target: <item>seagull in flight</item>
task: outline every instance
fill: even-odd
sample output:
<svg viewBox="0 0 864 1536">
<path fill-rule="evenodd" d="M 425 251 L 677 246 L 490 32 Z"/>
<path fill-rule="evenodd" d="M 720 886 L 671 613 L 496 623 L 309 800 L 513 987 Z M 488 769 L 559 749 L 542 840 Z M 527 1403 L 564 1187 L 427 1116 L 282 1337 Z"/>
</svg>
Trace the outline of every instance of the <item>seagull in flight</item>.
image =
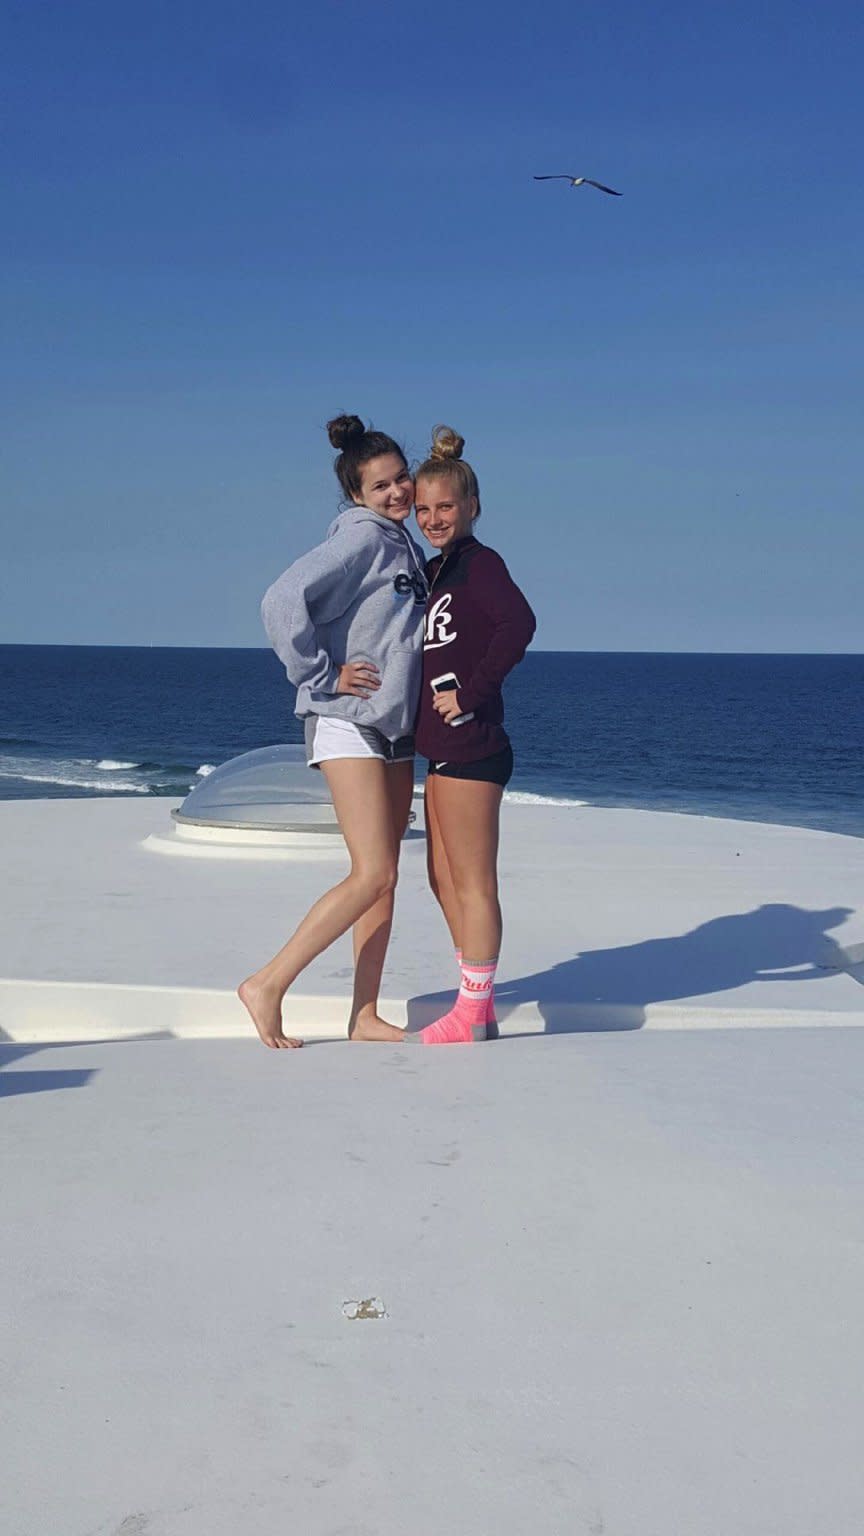
<svg viewBox="0 0 864 1536">
<path fill-rule="evenodd" d="M 624 195 L 588 177 L 580 176 L 562 175 L 552 175 L 534 176 L 534 180 L 562 179 L 568 181 L 571 187 L 578 187 L 586 184 L 609 195 L 618 196 Z"/>
</svg>

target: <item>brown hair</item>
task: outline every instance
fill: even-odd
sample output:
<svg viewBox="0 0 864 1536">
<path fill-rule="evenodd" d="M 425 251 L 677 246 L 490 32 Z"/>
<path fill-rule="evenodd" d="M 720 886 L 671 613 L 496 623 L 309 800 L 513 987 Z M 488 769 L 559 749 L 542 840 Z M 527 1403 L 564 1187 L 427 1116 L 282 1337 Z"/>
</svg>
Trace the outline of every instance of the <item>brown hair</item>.
<svg viewBox="0 0 864 1536">
<path fill-rule="evenodd" d="M 480 515 L 481 507 L 478 481 L 473 467 L 461 458 L 465 440 L 453 428 L 443 425 L 433 427 L 429 457 L 415 471 L 415 480 L 422 478 L 438 479 L 450 477 L 463 497 L 475 497 L 477 504 L 476 516 Z"/>
<path fill-rule="evenodd" d="M 330 442 L 339 452 L 334 464 L 335 472 L 345 494 L 352 501 L 362 495 L 362 471 L 365 465 L 374 458 L 390 453 L 398 455 L 407 467 L 407 461 L 403 450 L 399 444 L 385 433 L 366 428 L 358 416 L 344 414 L 327 423 L 327 430 Z"/>
</svg>

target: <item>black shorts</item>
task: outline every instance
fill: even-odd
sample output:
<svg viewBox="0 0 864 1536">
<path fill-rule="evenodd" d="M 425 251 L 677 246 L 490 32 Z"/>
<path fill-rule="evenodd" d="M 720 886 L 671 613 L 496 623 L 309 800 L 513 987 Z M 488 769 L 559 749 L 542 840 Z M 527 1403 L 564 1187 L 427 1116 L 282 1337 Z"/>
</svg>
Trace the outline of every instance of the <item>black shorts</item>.
<svg viewBox="0 0 864 1536">
<path fill-rule="evenodd" d="M 508 744 L 504 749 L 488 757 L 465 763 L 429 760 L 428 775 L 435 775 L 452 779 L 492 783 L 504 788 L 511 778 L 514 765 L 512 747 Z"/>
</svg>

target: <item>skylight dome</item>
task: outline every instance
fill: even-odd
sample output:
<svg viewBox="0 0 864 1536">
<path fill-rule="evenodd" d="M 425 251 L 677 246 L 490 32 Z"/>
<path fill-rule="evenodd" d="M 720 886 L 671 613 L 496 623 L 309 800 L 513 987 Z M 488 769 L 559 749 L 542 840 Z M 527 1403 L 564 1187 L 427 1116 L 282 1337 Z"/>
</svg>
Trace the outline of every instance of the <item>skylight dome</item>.
<svg viewBox="0 0 864 1536">
<path fill-rule="evenodd" d="M 274 745 L 245 753 L 220 765 L 195 786 L 173 815 L 178 827 L 238 828 L 277 832 L 317 830 L 326 833 L 339 831 L 324 776 L 307 768 L 304 749 L 298 745 Z"/>
<path fill-rule="evenodd" d="M 296 859 L 304 862 L 346 857 L 345 846 L 323 775 L 308 768 L 302 746 L 285 744 L 256 749 L 225 762 L 196 784 L 179 807 L 171 811 L 173 828 L 154 831 L 144 839 L 144 846 L 156 853 L 217 858 Z"/>
</svg>

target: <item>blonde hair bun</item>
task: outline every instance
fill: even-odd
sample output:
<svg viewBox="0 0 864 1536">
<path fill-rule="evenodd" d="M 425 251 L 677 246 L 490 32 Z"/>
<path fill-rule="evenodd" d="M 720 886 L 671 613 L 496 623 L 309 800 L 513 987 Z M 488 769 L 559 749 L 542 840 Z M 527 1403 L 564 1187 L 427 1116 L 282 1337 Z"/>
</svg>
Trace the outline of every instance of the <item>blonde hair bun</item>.
<svg viewBox="0 0 864 1536">
<path fill-rule="evenodd" d="M 341 452 L 352 438 L 358 438 L 365 434 L 365 427 L 360 418 L 355 415 L 342 414 L 327 423 L 327 430 L 329 439 L 332 446 Z"/>
<path fill-rule="evenodd" d="M 480 515 L 480 494 L 477 478 L 472 467 L 461 457 L 464 446 L 464 438 L 448 425 L 438 425 L 433 428 L 430 455 L 415 471 L 415 481 L 427 477 L 438 480 L 446 479 L 457 488 L 460 495 L 472 497 L 476 500 L 475 517 Z"/>
<path fill-rule="evenodd" d="M 460 460 L 465 444 L 465 439 L 449 426 L 439 424 L 433 428 L 430 458 L 434 460 Z"/>
</svg>

